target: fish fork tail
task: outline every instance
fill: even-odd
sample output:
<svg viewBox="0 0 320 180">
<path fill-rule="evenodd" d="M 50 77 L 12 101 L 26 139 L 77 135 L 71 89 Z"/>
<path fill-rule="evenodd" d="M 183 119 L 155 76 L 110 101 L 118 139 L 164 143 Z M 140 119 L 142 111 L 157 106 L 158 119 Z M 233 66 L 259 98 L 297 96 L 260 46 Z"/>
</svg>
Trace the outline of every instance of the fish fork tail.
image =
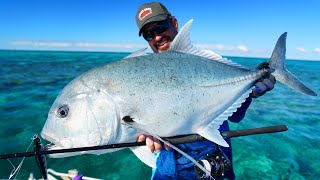
<svg viewBox="0 0 320 180">
<path fill-rule="evenodd" d="M 309 88 L 301 81 L 289 71 L 285 68 L 285 62 L 286 46 L 286 42 L 287 32 L 284 32 L 279 38 L 273 51 L 271 58 L 270 57 L 269 67 L 275 71 L 272 73 L 275 77 L 277 81 L 281 82 L 281 83 L 290 87 L 304 94 L 312 96 L 317 96 L 317 94 Z"/>
</svg>

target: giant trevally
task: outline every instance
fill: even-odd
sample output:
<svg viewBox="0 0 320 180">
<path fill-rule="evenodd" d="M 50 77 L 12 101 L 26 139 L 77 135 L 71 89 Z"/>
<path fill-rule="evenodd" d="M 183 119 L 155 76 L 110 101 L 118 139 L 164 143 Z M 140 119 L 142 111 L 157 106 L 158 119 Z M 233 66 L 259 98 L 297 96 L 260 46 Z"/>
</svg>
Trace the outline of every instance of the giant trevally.
<svg viewBox="0 0 320 180">
<path fill-rule="evenodd" d="M 213 142 L 223 146 L 228 146 L 218 131 L 219 126 L 239 108 L 252 91 L 255 82 L 269 70 L 251 70 L 215 54 L 196 49 L 190 42 L 189 33 L 192 19 L 182 28 L 172 43 L 169 52 L 146 55 L 141 51 L 135 53 L 122 60 L 99 67 L 89 71 L 71 81 L 61 92 L 53 104 L 48 114 L 48 118 L 41 133 L 43 138 L 56 144 L 49 149 L 71 148 L 131 142 L 135 142 L 139 135 L 146 132 L 159 137 L 167 137 L 190 134 L 198 134 Z M 316 96 L 317 95 L 293 75 L 285 69 L 286 33 L 280 36 L 270 59 L 269 67 L 278 81 L 308 95 Z M 155 163 L 151 151 L 144 147 L 131 148 L 138 158 L 148 165 L 154 167 Z M 88 153 L 104 153 L 108 151 L 94 151 L 59 155 L 59 157 Z M 130 123 L 124 120 L 129 117 L 133 120 Z"/>
</svg>

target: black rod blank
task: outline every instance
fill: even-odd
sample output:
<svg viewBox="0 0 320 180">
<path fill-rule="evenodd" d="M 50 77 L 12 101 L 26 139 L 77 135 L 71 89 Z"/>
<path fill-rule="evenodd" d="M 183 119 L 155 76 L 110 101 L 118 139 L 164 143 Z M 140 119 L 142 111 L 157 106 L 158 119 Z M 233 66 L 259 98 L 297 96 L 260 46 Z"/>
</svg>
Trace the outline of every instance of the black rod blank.
<svg viewBox="0 0 320 180">
<path fill-rule="evenodd" d="M 232 138 L 242 136 L 254 135 L 258 134 L 262 134 L 271 133 L 287 131 L 288 129 L 289 128 L 285 125 L 278 125 L 276 126 L 271 126 L 259 128 L 248 129 L 242 130 L 236 130 L 224 132 L 221 133 L 224 138 Z"/>
<path fill-rule="evenodd" d="M 146 144 L 145 142 L 134 142 L 130 143 L 127 143 L 115 144 L 96 146 L 86 147 L 72 148 L 68 149 L 50 150 L 46 150 L 30 152 L 19 153 L 5 154 L 0 155 L 0 159 L 5 159 L 21 157 L 27 157 L 43 155 L 51 154 L 64 153 L 84 151 L 98 150 L 107 149 L 121 148 L 137 146 L 142 146 Z M 285 125 L 276 125 L 278 126 L 273 126 L 258 128 L 248 129 L 242 130 L 238 130 L 223 132 L 220 134 L 225 138 L 231 138 L 235 137 L 252 135 L 259 134 L 271 133 L 287 131 L 288 127 Z M 163 138 L 173 144 L 178 144 L 187 143 L 206 140 L 205 138 L 199 135 L 193 134 L 195 135 L 188 135 L 172 137 L 168 138 Z"/>
</svg>

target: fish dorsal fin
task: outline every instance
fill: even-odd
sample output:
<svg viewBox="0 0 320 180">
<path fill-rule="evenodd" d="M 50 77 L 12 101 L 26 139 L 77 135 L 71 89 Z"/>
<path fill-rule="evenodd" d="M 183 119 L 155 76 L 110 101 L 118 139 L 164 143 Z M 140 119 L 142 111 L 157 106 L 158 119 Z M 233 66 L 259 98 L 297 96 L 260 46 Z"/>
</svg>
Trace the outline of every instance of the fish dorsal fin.
<svg viewBox="0 0 320 180">
<path fill-rule="evenodd" d="M 190 28 L 193 21 L 193 19 L 191 19 L 184 25 L 176 36 L 171 44 L 169 49 L 167 50 L 169 51 L 173 51 L 180 52 L 189 53 L 191 54 L 192 52 L 193 46 L 191 43 L 190 38 Z"/>
<path fill-rule="evenodd" d="M 146 49 L 148 48 L 143 48 L 130 54 L 123 59 L 125 59 L 135 57 L 142 56 L 146 55 Z"/>
<path fill-rule="evenodd" d="M 197 132 L 198 134 L 207 139 L 217 144 L 222 146 L 229 147 L 229 146 L 225 140 L 223 138 L 220 133 L 218 129 L 222 125 L 224 121 L 228 119 L 228 117 L 232 116 L 233 113 L 237 111 L 238 108 L 242 106 L 242 103 L 246 101 L 246 98 L 248 98 L 254 87 L 253 87 L 248 90 L 234 103 L 226 110 L 216 118 L 213 120 L 206 126 L 198 131 Z"/>
<path fill-rule="evenodd" d="M 193 21 L 193 19 L 191 19 L 184 25 L 174 39 L 168 51 L 172 51 L 177 52 L 186 53 L 199 56 L 217 61 L 232 66 L 245 69 L 248 69 L 232 61 L 225 58 L 223 58 L 219 55 L 211 51 L 207 50 L 200 50 L 194 46 L 192 44 L 190 38 L 190 28 Z"/>
<path fill-rule="evenodd" d="M 237 67 L 242 69 L 251 70 L 241 65 L 226 58 L 224 58 L 217 54 L 212 51 L 208 50 L 197 50 L 200 52 L 195 54 L 196 55 L 206 58 L 214 60 L 222 63 L 227 64 L 231 66 Z"/>
</svg>

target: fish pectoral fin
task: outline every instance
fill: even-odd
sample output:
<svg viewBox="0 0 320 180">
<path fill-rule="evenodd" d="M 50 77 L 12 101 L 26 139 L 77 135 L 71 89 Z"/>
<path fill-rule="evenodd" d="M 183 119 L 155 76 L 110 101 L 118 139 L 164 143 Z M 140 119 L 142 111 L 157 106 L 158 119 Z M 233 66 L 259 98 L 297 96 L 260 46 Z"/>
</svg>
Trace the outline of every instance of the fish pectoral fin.
<svg viewBox="0 0 320 180">
<path fill-rule="evenodd" d="M 136 108 L 132 106 L 133 105 L 125 101 L 121 100 L 117 100 L 116 104 L 118 105 L 120 111 L 120 115 L 124 121 L 129 120 L 129 118 L 134 121 L 138 121 L 139 123 L 139 118 L 137 117 L 138 115 L 136 113 Z"/>
<path fill-rule="evenodd" d="M 138 147 L 130 147 L 130 148 L 135 155 L 144 163 L 149 166 L 153 168 L 156 168 L 156 159 L 152 152 L 151 151 L 147 146 L 142 146 Z"/>
<path fill-rule="evenodd" d="M 145 164 L 153 168 L 156 168 L 156 159 L 152 152 L 151 151 L 147 146 L 141 146 L 139 147 L 130 147 L 130 148 L 135 155 Z M 147 132 L 145 133 L 150 134 L 145 130 L 146 128 L 145 126 L 134 121 L 134 119 L 129 116 L 127 116 L 122 119 L 122 124 L 124 124 L 129 127 L 136 129 L 140 131 Z"/>
<path fill-rule="evenodd" d="M 134 118 L 133 118 L 129 116 L 125 116 L 121 119 L 126 123 L 133 123 L 134 122 Z"/>
<path fill-rule="evenodd" d="M 149 130 L 147 126 L 139 123 L 139 118 L 132 118 L 129 116 L 125 116 L 124 118 L 123 116 L 122 123 L 126 125 L 127 125 L 127 126 L 138 130 L 141 131 L 145 132 L 149 134 L 148 132 L 152 130 Z"/>
</svg>

